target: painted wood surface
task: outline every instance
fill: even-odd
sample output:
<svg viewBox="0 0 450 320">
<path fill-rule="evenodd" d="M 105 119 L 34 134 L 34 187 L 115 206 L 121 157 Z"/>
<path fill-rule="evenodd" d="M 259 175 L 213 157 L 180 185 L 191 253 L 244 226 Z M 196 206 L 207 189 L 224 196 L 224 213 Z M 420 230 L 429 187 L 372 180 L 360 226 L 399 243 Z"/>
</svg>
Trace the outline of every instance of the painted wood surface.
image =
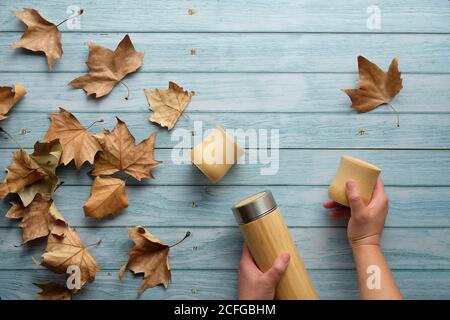
<svg viewBox="0 0 450 320">
<path fill-rule="evenodd" d="M 450 73 L 450 54 L 447 49 L 450 45 L 450 34 L 373 34 L 307 33 L 182 33 L 129 33 L 136 50 L 145 52 L 141 72 L 314 72 L 357 72 L 356 56 L 364 55 L 386 69 L 395 56 L 400 56 L 400 67 L 403 72 L 414 73 Z M 69 33 L 62 36 L 64 56 L 68 58 L 57 61 L 53 68 L 54 72 L 76 72 L 81 74 L 86 71 L 85 61 L 88 53 L 87 41 L 92 41 L 114 50 L 123 37 L 124 33 Z M 8 46 L 20 38 L 20 32 L 0 32 L 1 49 L 0 61 L 9 61 L 1 65 L 0 71 L 15 72 L 42 72 L 48 69 L 46 60 L 35 54 L 31 54 L 20 49 L 14 50 Z M 196 50 L 196 55 L 191 55 L 191 49 Z"/>
<path fill-rule="evenodd" d="M 165 162 L 153 171 L 156 179 L 139 183 L 131 179 L 126 183 L 131 205 L 116 218 L 99 221 L 83 216 L 82 206 L 89 196 L 92 179 L 88 174 L 90 166 L 85 165 L 79 173 L 71 166 L 57 170 L 64 184 L 55 195 L 55 202 L 70 224 L 76 226 L 85 245 L 102 239 L 102 245 L 91 249 L 102 268 L 94 283 L 82 290 L 79 299 L 135 299 L 140 278 L 127 273 L 123 284 L 118 281 L 117 272 L 131 246 L 126 226 L 143 225 L 168 243 L 175 242 L 189 229 L 193 235 L 171 251 L 172 282 L 167 290 L 158 287 L 145 292 L 143 299 L 236 299 L 237 271 L 242 239 L 230 210 L 232 204 L 253 192 L 271 189 L 281 208 L 320 296 L 324 299 L 358 299 L 357 280 L 345 230 L 346 220 L 331 219 L 321 205 L 342 154 L 350 154 L 380 166 L 390 199 L 390 212 L 384 233 L 383 248 L 404 296 L 410 299 L 450 299 L 450 67 L 450 2 L 442 0 L 402 1 L 381 1 L 376 4 L 381 11 L 381 29 L 368 29 L 367 22 L 373 1 L 366 0 L 188 1 L 165 0 L 89 1 L 35 0 L 19 1 L 5 0 L 0 2 L 0 86 L 21 82 L 29 92 L 2 124 L 29 152 L 35 141 L 42 139 L 49 123 L 47 113 L 56 113 L 61 105 L 73 112 L 86 125 L 101 118 L 106 122 L 92 127 L 92 132 L 114 127 L 116 115 L 126 121 L 138 141 L 157 131 L 155 158 Z M 168 81 L 174 81 L 196 94 L 187 109 L 187 118 L 181 118 L 176 127 L 192 131 L 197 120 L 203 122 L 203 130 L 217 123 L 229 128 L 279 129 L 280 143 L 273 152 L 280 157 L 271 164 L 279 169 L 277 175 L 261 175 L 261 169 L 269 167 L 268 163 L 238 165 L 218 184 L 211 184 L 193 165 L 173 163 L 174 157 L 187 159 L 186 150 L 194 141 L 181 145 L 170 134 L 147 121 L 150 112 L 142 89 L 167 86 Z M 97 100 L 85 97 L 84 91 L 70 88 L 66 83 L 86 71 L 87 41 L 91 40 L 113 49 L 126 33 L 130 34 L 137 50 L 145 52 L 144 67 L 124 80 L 131 90 L 130 100 L 124 100 L 126 89 L 119 84 L 108 97 Z M 44 240 L 20 247 L 21 233 L 18 223 L 0 217 L 0 299 L 34 299 L 38 290 L 31 283 L 63 279 L 32 263 L 31 256 L 39 258 L 45 246 Z M 385 69 L 398 54 L 405 87 L 392 103 L 400 113 L 401 128 L 395 126 L 395 114 L 384 106 L 368 114 L 358 114 L 349 108 L 349 99 L 340 89 L 357 87 L 357 55 L 364 55 Z M 49 73 L 44 57 L 8 47 L 19 38 L 25 27 L 9 11 L 32 6 L 55 23 L 64 20 L 70 4 L 82 7 L 81 29 L 68 29 L 66 24 L 61 26 L 64 56 Z M 16 146 L 0 134 L 0 169 L 8 167 Z M 247 158 L 270 159 L 261 146 L 247 146 Z M 0 213 L 5 214 L 14 196 L 0 202 Z"/>
<path fill-rule="evenodd" d="M 237 225 L 230 210 L 231 206 L 241 200 L 243 194 L 249 195 L 269 188 L 282 208 L 285 219 L 290 226 L 311 227 L 319 227 L 346 226 L 347 219 L 331 219 L 320 204 L 327 198 L 327 187 L 295 186 L 288 187 L 282 186 L 192 186 L 188 188 L 184 186 L 127 186 L 126 191 L 130 198 L 129 206 L 121 214 L 114 218 L 106 218 L 100 221 L 85 217 L 81 205 L 89 198 L 91 186 L 64 186 L 63 192 L 57 192 L 54 196 L 55 203 L 72 226 L 79 227 L 94 226 L 103 227 L 137 225 L 142 225 L 182 227 L 189 221 L 189 226 L 214 227 L 233 227 Z M 448 209 L 450 205 L 450 187 L 387 187 L 387 192 L 391 198 L 390 211 L 386 224 L 389 227 L 450 227 L 450 220 L 448 216 Z M 10 206 L 10 201 L 15 201 L 16 197 L 10 196 L 4 201 L 0 202 L 0 212 L 6 212 Z M 0 227 L 8 227 L 17 226 L 17 222 L 6 219 L 0 219 Z"/>
<path fill-rule="evenodd" d="M 309 73 L 151 73 L 141 73 L 137 76 L 128 77 L 124 80 L 130 88 L 130 99 L 125 101 L 126 89 L 120 85 L 105 98 L 96 100 L 91 98 L 86 98 L 83 91 L 71 88 L 67 84 L 78 76 L 78 73 L 0 73 L 0 83 L 7 84 L 20 81 L 28 91 L 27 95 L 15 109 L 13 113 L 30 112 L 56 113 L 58 107 L 63 106 L 74 112 L 99 113 L 149 112 L 148 104 L 142 88 L 166 88 L 169 81 L 175 81 L 187 90 L 195 91 L 196 95 L 185 112 L 204 112 L 209 113 L 222 112 L 245 113 L 253 112 L 264 113 L 290 112 L 295 113 L 355 113 L 350 108 L 350 100 L 341 89 L 356 87 L 357 74 Z M 404 88 L 392 104 L 401 113 L 450 113 L 448 84 L 450 80 L 450 74 L 403 74 Z M 370 113 L 393 113 L 385 106 Z M 391 123 L 393 119 L 386 117 L 387 123 Z"/>
<path fill-rule="evenodd" d="M 403 186 L 450 186 L 450 176 L 446 174 L 450 169 L 450 152 L 446 150 L 400 150 L 396 151 L 388 150 L 339 150 L 319 149 L 315 150 L 307 149 L 280 149 L 279 154 L 279 160 L 275 157 L 272 163 L 243 164 L 234 166 L 219 184 L 224 185 L 297 185 L 324 186 L 329 184 L 337 169 L 341 155 L 346 154 L 372 162 L 383 169 L 382 176 L 386 185 Z M 127 181 L 127 185 L 196 185 L 200 186 L 213 185 L 198 169 L 191 165 L 188 155 L 188 149 L 160 149 L 155 151 L 155 158 L 164 162 L 153 170 L 155 178 L 138 182 L 131 178 Z M 91 185 L 93 179 L 88 173 L 91 167 L 86 165 L 78 172 L 70 165 L 58 168 L 58 175 L 65 185 Z M 6 168 L 10 163 L 12 149 L 0 149 L 0 167 Z M 279 169 L 275 175 L 261 175 L 261 169 L 270 168 Z M 260 150 L 247 150 L 246 158 L 259 156 Z M 187 160 L 179 165 L 171 160 L 179 158 Z M 5 173 L 1 172 L 0 178 L 4 177 Z M 267 150 L 263 150 L 261 154 L 265 155 Z M 267 162 L 265 157 L 259 158 Z M 171 153 L 175 154 L 173 159 Z"/>
<path fill-rule="evenodd" d="M 53 22 L 61 21 L 68 14 L 67 9 L 71 3 L 85 9 L 82 19 L 82 31 L 99 32 L 129 31 L 138 32 L 296 32 L 414 32 L 439 33 L 450 31 L 448 21 L 450 17 L 450 9 L 446 1 L 426 0 L 412 3 L 408 1 L 380 1 L 376 3 L 383 16 L 381 29 L 369 30 L 366 22 L 374 2 L 370 0 L 341 0 L 318 2 L 313 0 L 293 1 L 288 0 L 274 1 L 261 1 L 253 0 L 243 2 L 238 0 L 224 1 L 131 0 L 120 0 L 113 3 L 100 1 L 86 1 L 80 0 L 69 2 L 47 0 L 44 6 L 40 0 L 23 1 L 3 0 L 0 4 L 0 19 L 2 30 L 13 31 L 21 31 L 21 26 L 10 13 L 11 9 L 20 10 L 25 6 L 42 8 L 42 14 Z M 72 31 L 63 27 L 64 31 Z M 130 17 L 134 23 L 130 24 Z"/>
<path fill-rule="evenodd" d="M 171 269 L 237 269 L 242 248 L 243 239 L 239 227 L 218 227 L 214 228 L 185 226 L 181 227 L 154 227 L 149 220 L 146 226 L 157 236 L 169 244 L 175 243 L 189 230 L 192 234 L 183 244 L 171 249 Z M 390 266 L 395 269 L 450 269 L 450 230 L 446 228 L 387 228 L 383 234 L 383 250 Z M 332 228 L 328 227 L 302 228 L 290 227 L 291 234 L 299 249 L 306 267 L 316 269 L 354 269 L 354 263 L 345 228 Z M 77 229 L 79 236 L 86 245 L 92 244 L 102 240 L 102 244 L 90 250 L 103 269 L 118 269 L 127 259 L 127 252 L 132 247 L 132 243 L 128 236 L 127 227 L 102 227 L 101 223 L 91 227 Z M 32 256 L 39 258 L 45 248 L 45 241 L 33 245 L 19 246 L 21 242 L 21 230 L 17 228 L 4 228 L 2 232 L 2 237 L 0 258 L 4 269 L 15 269 L 18 265 L 22 269 L 36 269 L 40 268 L 31 260 Z"/>
<path fill-rule="evenodd" d="M 99 132 L 105 127 L 111 130 L 117 124 L 116 116 L 130 125 L 130 129 L 139 141 L 149 136 L 152 131 L 157 131 L 156 148 L 190 148 L 200 143 L 207 135 L 206 131 L 217 125 L 230 129 L 241 129 L 237 139 L 242 148 L 264 148 L 264 145 L 254 144 L 249 144 L 249 137 L 256 137 L 268 143 L 268 147 L 290 149 L 307 148 L 311 149 L 324 148 L 345 148 L 350 145 L 354 148 L 389 149 L 449 149 L 450 145 L 450 114 L 402 114 L 400 118 L 401 124 L 399 129 L 396 125 L 396 117 L 395 113 L 383 114 L 294 114 L 288 113 L 272 114 L 262 113 L 252 114 L 228 113 L 188 114 L 178 122 L 175 134 L 168 134 L 166 130 L 149 123 L 148 115 L 140 113 L 116 113 L 103 114 L 91 113 L 75 114 L 80 121 L 87 126 L 100 119 L 105 121 L 91 128 L 93 132 Z M 47 114 L 39 113 L 20 113 L 20 126 L 17 128 L 17 117 L 13 116 L 2 122 L 2 126 L 10 132 L 19 133 L 24 129 L 27 134 L 19 135 L 17 140 L 26 148 L 33 147 L 37 137 L 44 137 L 49 123 Z M 2 147 L 16 147 L 14 141 L 4 140 Z M 275 134 L 279 136 L 279 143 L 270 143 L 275 138 Z M 196 132 L 196 136 L 192 136 L 191 130 Z M 180 136 L 189 138 L 181 140 Z M 58 109 L 51 113 L 59 113 Z M 179 131 L 184 128 L 184 132 Z"/>
<path fill-rule="evenodd" d="M 141 298 L 154 300 L 161 299 L 230 299 L 237 298 L 237 293 L 235 289 L 237 282 L 237 270 L 173 270 L 173 280 L 169 289 L 158 287 L 145 291 Z M 449 298 L 450 283 L 442 280 L 450 278 L 450 272 L 446 270 L 433 271 L 425 270 L 420 271 L 394 270 L 394 275 L 406 299 L 438 299 Z M 104 271 L 97 273 L 95 285 L 86 286 L 75 298 L 80 299 L 112 299 L 121 300 L 136 299 L 136 294 L 141 278 L 134 276 L 129 272 L 125 274 L 123 282 L 119 282 L 117 276 L 118 270 Z M 354 280 L 357 276 L 354 270 L 308 270 L 321 298 L 322 299 L 358 299 L 359 295 L 357 284 Z M 36 282 L 61 281 L 61 277 L 45 270 L 24 270 L 20 272 L 2 270 L 0 274 L 0 281 L 5 284 L 1 292 L 1 299 L 35 299 L 35 292 L 40 291 L 31 283 Z"/>
</svg>

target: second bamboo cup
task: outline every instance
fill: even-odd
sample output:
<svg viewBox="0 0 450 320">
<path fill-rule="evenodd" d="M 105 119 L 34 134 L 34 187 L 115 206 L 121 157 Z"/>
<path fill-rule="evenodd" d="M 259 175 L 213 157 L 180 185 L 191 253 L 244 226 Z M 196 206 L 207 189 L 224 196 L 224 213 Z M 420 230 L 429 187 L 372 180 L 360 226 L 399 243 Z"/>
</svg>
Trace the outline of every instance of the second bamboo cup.
<svg viewBox="0 0 450 320">
<path fill-rule="evenodd" d="M 331 199 L 345 206 L 350 206 L 346 194 L 346 182 L 350 179 L 354 180 L 357 184 L 361 193 L 361 197 L 366 205 L 371 201 L 372 193 L 378 177 L 382 170 L 376 166 L 362 160 L 349 156 L 342 156 L 337 173 L 329 187 L 328 194 Z"/>
<path fill-rule="evenodd" d="M 275 298 L 278 300 L 317 300 L 318 296 L 300 256 L 279 208 L 278 207 L 270 191 L 263 191 L 249 197 L 241 201 L 232 207 L 232 210 L 243 234 L 247 245 L 256 263 L 261 271 L 265 272 L 270 268 L 277 257 L 283 252 L 288 252 L 291 257 L 289 264 L 276 289 Z"/>
</svg>

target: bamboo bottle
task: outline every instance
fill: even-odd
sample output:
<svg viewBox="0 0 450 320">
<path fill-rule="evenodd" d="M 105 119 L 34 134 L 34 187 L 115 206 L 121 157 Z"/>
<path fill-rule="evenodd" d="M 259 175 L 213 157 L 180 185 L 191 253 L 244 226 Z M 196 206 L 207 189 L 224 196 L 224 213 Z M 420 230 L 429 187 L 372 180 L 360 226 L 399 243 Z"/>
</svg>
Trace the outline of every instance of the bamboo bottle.
<svg viewBox="0 0 450 320">
<path fill-rule="evenodd" d="M 289 264 L 276 289 L 275 299 L 280 300 L 317 300 L 318 296 L 302 261 L 295 244 L 285 223 L 280 210 L 277 205 L 270 191 L 262 191 L 243 200 L 232 207 L 235 217 L 244 235 L 245 240 L 260 270 L 264 272 L 268 270 L 272 265 L 277 256 L 283 252 L 289 252 L 291 257 Z"/>
</svg>

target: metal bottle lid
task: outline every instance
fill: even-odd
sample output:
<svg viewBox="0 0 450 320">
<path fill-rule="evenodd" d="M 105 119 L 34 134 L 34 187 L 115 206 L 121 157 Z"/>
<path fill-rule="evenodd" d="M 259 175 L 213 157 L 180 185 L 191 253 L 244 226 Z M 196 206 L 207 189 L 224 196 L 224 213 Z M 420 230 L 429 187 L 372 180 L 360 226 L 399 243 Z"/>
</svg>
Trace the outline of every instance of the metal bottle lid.
<svg viewBox="0 0 450 320">
<path fill-rule="evenodd" d="M 273 211 L 277 206 L 272 194 L 271 191 L 266 190 L 266 191 L 259 192 L 239 202 L 232 207 L 233 212 L 237 222 L 240 224 L 245 224 L 258 219 Z"/>
</svg>

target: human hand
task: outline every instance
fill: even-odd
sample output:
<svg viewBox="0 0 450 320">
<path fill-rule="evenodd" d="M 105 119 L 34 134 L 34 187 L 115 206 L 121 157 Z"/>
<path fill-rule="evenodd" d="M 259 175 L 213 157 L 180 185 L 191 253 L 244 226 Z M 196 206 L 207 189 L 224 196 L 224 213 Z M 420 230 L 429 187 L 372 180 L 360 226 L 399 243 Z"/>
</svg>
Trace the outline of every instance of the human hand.
<svg viewBox="0 0 450 320">
<path fill-rule="evenodd" d="M 355 181 L 351 180 L 347 181 L 346 188 L 347 197 L 351 208 L 342 206 L 334 201 L 328 201 L 323 204 L 324 208 L 331 209 L 329 215 L 337 218 L 350 216 L 347 231 L 348 236 L 351 247 L 354 248 L 364 245 L 371 245 L 380 246 L 381 236 L 386 218 L 388 213 L 388 197 L 384 190 L 384 186 L 380 177 L 378 177 L 370 203 L 366 207 L 360 195 L 360 191 Z"/>
<path fill-rule="evenodd" d="M 246 244 L 244 244 L 240 262 L 239 279 L 239 300 L 273 300 L 275 295 L 275 289 L 289 263 L 290 259 L 289 253 L 283 253 L 277 257 L 272 266 L 267 272 L 263 273 L 257 266 Z"/>
</svg>

